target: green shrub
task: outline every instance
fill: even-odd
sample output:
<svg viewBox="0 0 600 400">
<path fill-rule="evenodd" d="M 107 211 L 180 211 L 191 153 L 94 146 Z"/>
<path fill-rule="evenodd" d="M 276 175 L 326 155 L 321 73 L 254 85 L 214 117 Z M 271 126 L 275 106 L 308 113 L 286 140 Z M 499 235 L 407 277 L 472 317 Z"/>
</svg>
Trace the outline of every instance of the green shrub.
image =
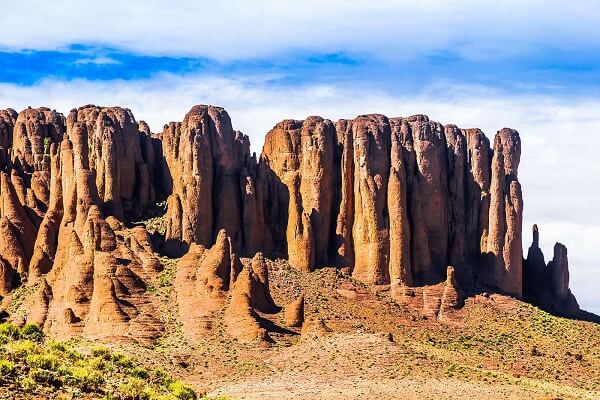
<svg viewBox="0 0 600 400">
<path fill-rule="evenodd" d="M 65 352 L 67 349 L 64 343 L 56 341 L 57 340 L 50 340 L 46 342 L 46 347 L 50 350 L 51 350 L 59 352 Z"/>
<path fill-rule="evenodd" d="M 54 371 L 59 367 L 60 363 L 58 359 L 55 355 L 49 354 L 28 354 L 26 357 L 26 363 L 32 368 L 38 368 L 47 370 Z"/>
<path fill-rule="evenodd" d="M 6 381 L 6 379 L 12 375 L 15 371 L 15 365 L 13 362 L 6 360 L 0 360 L 0 381 Z"/>
<path fill-rule="evenodd" d="M 147 370 L 143 368 L 138 367 L 134 367 L 129 373 L 131 376 L 143 379 L 147 379 L 149 378 L 149 374 Z"/>
<path fill-rule="evenodd" d="M 176 399 L 183 400 L 193 400 L 197 399 L 197 396 L 193 389 L 179 381 L 175 381 L 169 385 L 169 391 L 173 394 Z"/>
<path fill-rule="evenodd" d="M 101 346 L 96 346 L 91 349 L 91 355 L 95 357 L 101 357 L 107 360 L 111 359 L 111 351 L 107 347 Z"/>
<path fill-rule="evenodd" d="M 157 368 L 152 371 L 151 376 L 150 378 L 152 382 L 157 384 L 161 386 L 167 387 L 173 383 L 173 379 L 167 373 L 164 369 L 160 368 Z"/>
<path fill-rule="evenodd" d="M 5 338 L 12 339 L 19 339 L 20 335 L 19 329 L 17 328 L 13 325 L 9 323 L 4 323 L 0 324 L 0 336 L 4 336 Z"/>
<path fill-rule="evenodd" d="M 57 379 L 57 375 L 55 372 L 44 369 L 38 368 L 32 368 L 29 372 L 29 377 L 36 382 L 46 384 L 50 384 L 54 383 Z"/>
<path fill-rule="evenodd" d="M 39 353 L 39 346 L 35 343 L 31 341 L 27 340 L 23 340 L 19 341 L 14 341 L 9 343 L 4 346 L 10 354 L 14 357 L 18 358 L 27 356 L 29 354 Z"/>
<path fill-rule="evenodd" d="M 104 378 L 100 372 L 89 367 L 84 367 L 77 366 L 69 368 L 67 378 L 67 382 L 72 385 L 80 389 L 85 392 L 89 392 L 91 391 L 98 390 L 104 382 Z"/>
<path fill-rule="evenodd" d="M 19 381 L 19 383 L 20 387 L 26 392 L 32 392 L 37 386 L 36 381 L 30 377 L 28 376 L 23 378 Z"/>
<path fill-rule="evenodd" d="M 21 338 L 39 342 L 40 341 L 44 338 L 44 334 L 43 332 L 37 325 L 33 324 L 25 324 L 20 330 L 20 336 Z"/>
<path fill-rule="evenodd" d="M 125 400 L 135 400 L 148 399 L 149 395 L 147 390 L 146 383 L 142 379 L 135 377 L 129 377 L 125 383 L 119 385 L 118 390 L 118 394 L 120 399 Z"/>
<path fill-rule="evenodd" d="M 105 359 L 101 357 L 95 357 L 90 359 L 89 359 L 88 363 L 90 368 L 95 369 L 93 370 L 103 371 L 109 369 L 106 367 L 108 367 L 107 363 Z"/>
<path fill-rule="evenodd" d="M 111 357 L 112 362 L 116 365 L 123 368 L 127 369 L 133 367 L 135 363 L 131 359 L 124 355 L 120 353 L 113 353 Z"/>
</svg>

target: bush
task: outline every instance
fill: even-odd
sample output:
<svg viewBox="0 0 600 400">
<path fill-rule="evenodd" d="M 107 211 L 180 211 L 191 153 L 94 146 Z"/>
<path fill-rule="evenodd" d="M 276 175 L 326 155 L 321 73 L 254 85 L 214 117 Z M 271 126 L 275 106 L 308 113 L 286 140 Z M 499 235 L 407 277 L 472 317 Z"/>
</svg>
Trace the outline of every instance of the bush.
<svg viewBox="0 0 600 400">
<path fill-rule="evenodd" d="M 68 383 L 81 389 L 82 391 L 87 392 L 98 390 L 104 382 L 104 378 L 100 372 L 89 367 L 71 367 L 68 371 L 68 375 L 67 379 Z"/>
<path fill-rule="evenodd" d="M 96 346 L 91 349 L 91 355 L 95 357 L 101 357 L 107 360 L 111 359 L 111 351 L 107 347 L 101 346 Z"/>
<path fill-rule="evenodd" d="M 29 354 L 39 353 L 39 346 L 35 343 L 31 341 L 27 340 L 23 340 L 21 341 L 17 341 L 8 343 L 5 347 L 12 356 L 18 358 L 27 356 Z"/>
<path fill-rule="evenodd" d="M 134 367 L 129 373 L 131 376 L 143 379 L 145 379 L 149 378 L 149 374 L 147 370 L 143 368 L 138 367 Z"/>
<path fill-rule="evenodd" d="M 20 338 L 20 333 L 18 329 L 13 325 L 9 323 L 3 323 L 1 324 L 0 325 L 0 336 L 4 336 L 6 338 L 15 340 Z"/>
<path fill-rule="evenodd" d="M 20 333 L 21 338 L 39 342 L 40 341 L 44 338 L 44 334 L 43 332 L 37 325 L 33 324 L 26 324 L 21 328 Z"/>
<path fill-rule="evenodd" d="M 176 399 L 183 400 L 193 400 L 197 399 L 197 396 L 193 389 L 179 381 L 176 381 L 169 385 L 169 389 Z"/>
<path fill-rule="evenodd" d="M 38 368 L 46 370 L 55 371 L 59 367 L 60 363 L 58 359 L 55 355 L 49 354 L 28 354 L 26 358 L 26 362 L 30 367 L 34 368 Z"/>
<path fill-rule="evenodd" d="M 61 352 L 65 352 L 67 349 L 64 343 L 53 340 L 51 340 L 46 343 L 46 347 L 51 350 Z"/>
<path fill-rule="evenodd" d="M 31 377 L 27 376 L 20 380 L 19 383 L 20 387 L 26 392 L 31 392 L 35 389 L 37 385 L 35 381 Z"/>
<path fill-rule="evenodd" d="M 9 378 L 15 371 L 15 365 L 13 362 L 6 360 L 0 360 L 0 381 L 6 382 L 7 378 Z"/>
<path fill-rule="evenodd" d="M 149 394 L 145 383 L 142 379 L 134 377 L 129 377 L 127 381 L 118 387 L 118 394 L 120 399 L 125 400 L 134 400 L 147 399 L 149 398 Z"/>
<path fill-rule="evenodd" d="M 173 383 L 173 379 L 169 376 L 165 370 L 161 368 L 157 368 L 152 371 L 151 379 L 153 383 L 156 383 L 161 386 L 167 387 Z"/>
<path fill-rule="evenodd" d="M 126 369 L 130 368 L 134 366 L 134 364 L 133 360 L 132 360 L 126 356 L 120 353 L 113 353 L 111 357 L 113 363 L 118 366 Z"/>
<path fill-rule="evenodd" d="M 52 384 L 56 382 L 57 374 L 53 372 L 45 369 L 37 368 L 32 368 L 29 372 L 29 377 L 35 381 L 35 382 L 47 384 Z"/>
</svg>

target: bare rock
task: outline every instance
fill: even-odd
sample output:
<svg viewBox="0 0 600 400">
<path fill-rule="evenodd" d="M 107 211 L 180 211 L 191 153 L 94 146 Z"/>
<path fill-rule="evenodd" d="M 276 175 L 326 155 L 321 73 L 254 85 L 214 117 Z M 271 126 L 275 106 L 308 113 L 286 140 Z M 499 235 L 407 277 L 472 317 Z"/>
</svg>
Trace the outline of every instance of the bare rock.
<svg viewBox="0 0 600 400">
<path fill-rule="evenodd" d="M 299 298 L 293 301 L 285 307 L 285 315 L 284 319 L 286 326 L 291 327 L 302 327 L 304 320 L 304 297 L 302 294 Z"/>
<path fill-rule="evenodd" d="M 519 133 L 513 130 L 504 128 L 496 135 L 494 143 L 494 153 L 492 161 L 492 176 L 490 188 L 491 195 L 490 200 L 489 234 L 487 247 L 490 258 L 490 269 L 488 277 L 488 283 L 499 288 L 503 291 L 518 298 L 522 298 L 522 248 L 521 237 L 523 204 L 521 188 L 517 178 L 519 160 L 521 151 Z"/>
<path fill-rule="evenodd" d="M 369 284 L 383 284 L 389 282 L 388 256 L 389 252 L 389 235 L 386 220 L 386 197 L 390 168 L 388 155 L 390 147 L 390 127 L 388 119 L 384 116 L 375 114 L 358 117 L 352 122 L 354 150 L 354 213 L 353 236 L 355 255 L 353 274 L 355 278 Z"/>
<path fill-rule="evenodd" d="M 218 107 L 200 105 L 192 108 L 186 115 L 182 123 L 173 123 L 166 125 L 162 134 L 163 152 L 172 182 L 172 194 L 168 204 L 168 222 L 166 236 L 167 240 L 182 242 L 186 244 L 197 243 L 208 247 L 213 243 L 217 232 L 221 229 L 226 230 L 237 248 L 242 248 L 242 209 L 240 183 L 240 172 L 249 157 L 249 142 L 246 136 L 232 129 L 229 117 L 225 110 Z"/>
<path fill-rule="evenodd" d="M 263 157 L 288 191 L 289 195 L 287 233 L 287 251 L 291 265 L 305 271 L 310 271 L 317 265 L 325 265 L 329 259 L 329 249 L 334 193 L 334 163 L 336 132 L 332 122 L 318 117 L 310 117 L 303 121 L 287 120 L 278 124 L 267 134 L 263 151 Z"/>
<path fill-rule="evenodd" d="M 447 319 L 451 315 L 452 311 L 462 307 L 463 303 L 463 296 L 456 280 L 454 267 L 448 265 L 447 272 L 447 277 L 444 286 L 438 317 L 441 320 Z"/>
</svg>

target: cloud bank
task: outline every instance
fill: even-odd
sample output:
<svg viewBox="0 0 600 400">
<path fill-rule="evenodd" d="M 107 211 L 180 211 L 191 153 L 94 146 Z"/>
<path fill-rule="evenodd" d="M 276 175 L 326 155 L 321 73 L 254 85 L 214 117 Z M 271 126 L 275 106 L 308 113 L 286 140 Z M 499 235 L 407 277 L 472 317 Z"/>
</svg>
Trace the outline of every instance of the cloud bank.
<svg viewBox="0 0 600 400">
<path fill-rule="evenodd" d="M 505 1 L 497 2 L 466 0 L 443 2 L 432 0 L 327 1 L 227 0 L 216 2 L 190 0 L 166 1 L 162 0 L 126 1 L 107 0 L 92 2 L 65 0 L 42 2 L 35 0 L 5 0 L 0 18 L 0 48 L 15 50 L 52 50 L 78 43 L 108 45 L 133 52 L 147 54 L 200 56 L 220 60 L 259 58 L 294 49 L 321 52 L 348 52 L 381 58 L 411 58 L 421 54 L 448 54 L 470 60 L 494 60 L 519 56 L 533 56 L 546 47 L 559 51 L 590 57 L 600 46 L 600 4 L 592 0 L 581 0 L 576 3 L 553 0 Z"/>
</svg>

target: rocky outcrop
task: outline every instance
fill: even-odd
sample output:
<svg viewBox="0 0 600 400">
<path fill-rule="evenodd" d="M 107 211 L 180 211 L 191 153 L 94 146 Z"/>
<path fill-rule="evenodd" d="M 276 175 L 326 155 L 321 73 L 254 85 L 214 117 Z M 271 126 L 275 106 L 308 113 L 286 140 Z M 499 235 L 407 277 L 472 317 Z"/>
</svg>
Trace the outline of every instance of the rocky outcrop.
<svg viewBox="0 0 600 400">
<path fill-rule="evenodd" d="M 258 312 L 271 313 L 279 311 L 270 295 L 267 266 L 262 254 L 258 253 L 244 266 L 234 252 L 232 241 L 222 229 L 218 234 L 215 244 L 208 249 L 199 244 L 192 244 L 188 252 L 178 263 L 175 281 L 179 314 L 178 319 L 182 322 L 186 335 L 192 338 L 198 338 L 214 332 L 225 308 L 224 321 L 230 334 L 244 341 L 269 340 L 267 332 L 260 324 Z"/>
<path fill-rule="evenodd" d="M 62 180 L 59 149 L 59 145 L 52 143 L 50 151 L 50 195 L 48 208 L 40 225 L 35 242 L 33 254 L 28 273 L 28 278 L 29 282 L 34 283 L 40 276 L 49 272 L 54 263 L 54 258 L 58 245 L 58 237 L 60 225 L 63 217 L 63 209 Z"/>
<path fill-rule="evenodd" d="M 286 326 L 296 328 L 302 326 L 304 321 L 304 297 L 302 294 L 300 297 L 289 304 L 285 307 L 285 311 L 284 320 Z"/>
<path fill-rule="evenodd" d="M 261 156 L 251 155 L 248 137 L 233 129 L 229 116 L 221 107 L 195 105 L 180 122 L 165 125 L 161 134 L 152 134 L 146 122 L 137 122 L 129 108 L 86 106 L 72 110 L 67 118 L 46 108 L 0 111 L 0 296 L 9 296 L 14 288 L 27 282 L 38 289 L 27 318 L 49 331 L 68 336 L 82 333 L 94 337 L 127 337 L 149 343 L 163 329 L 147 289 L 154 283 L 161 266 L 157 253 L 180 257 L 174 283 L 178 306 L 177 315 L 187 334 L 198 338 L 222 323 L 227 333 L 241 340 L 269 340 L 270 315 L 279 311 L 270 295 L 266 257 L 286 257 L 292 266 L 305 272 L 327 265 L 345 269 L 361 282 L 387 290 L 399 301 L 429 318 L 450 322 L 466 296 L 477 290 L 494 290 L 531 301 L 559 314 L 574 315 L 580 310 L 570 290 L 566 247 L 557 244 L 553 260 L 546 266 L 539 244 L 537 227 L 527 260 L 522 259 L 521 232 L 523 201 L 518 175 L 521 147 L 518 131 L 504 128 L 495 135 L 492 146 L 481 130 L 440 124 L 423 115 L 391 118 L 378 114 L 361 115 L 352 120 L 331 121 L 314 115 L 303 120 L 283 120 L 267 134 Z M 324 334 L 326 324 L 305 318 L 303 297 L 286 307 L 284 319 L 286 326 Z M 151 235 L 135 221 L 151 217 L 160 221 Z M 166 215 L 160 215 L 161 199 L 166 198 Z"/>
<path fill-rule="evenodd" d="M 10 153 L 12 146 L 12 138 L 14 126 L 16 119 L 18 115 L 15 109 L 10 109 L 0 110 L 0 170 L 6 168 L 10 163 Z"/>
<path fill-rule="evenodd" d="M 4 262 L 6 271 L 3 275 L 15 277 L 14 273 L 18 274 L 19 280 L 24 281 L 27 279 L 28 269 L 29 262 L 33 253 L 33 245 L 35 240 L 36 234 L 35 226 L 29 218 L 25 208 L 21 203 L 10 177 L 6 172 L 2 172 L 0 176 L 0 193 L 2 200 L 0 207 L 0 257 Z M 12 287 L 12 285 L 5 281 L 4 285 L 8 287 Z"/>
<path fill-rule="evenodd" d="M 334 191 L 334 164 L 336 133 L 333 122 L 317 117 L 310 117 L 304 121 L 286 120 L 276 125 L 266 136 L 262 157 L 281 182 L 283 190 L 287 191 L 289 198 L 288 216 L 286 235 L 288 256 L 290 264 L 302 270 L 311 271 L 315 265 L 324 265 L 329 261 L 329 257 Z"/>
<path fill-rule="evenodd" d="M 258 313 L 274 313 L 279 311 L 279 309 L 272 300 L 269 289 L 268 276 L 268 269 L 263 256 L 261 253 L 257 253 L 250 263 L 243 268 L 232 288 L 231 299 L 225 313 L 224 320 L 229 334 L 245 342 L 258 341 L 271 341 L 266 328 L 263 328 L 262 319 Z"/>
<path fill-rule="evenodd" d="M 494 151 L 492 160 L 490 194 L 489 235 L 487 239 L 487 253 L 490 257 L 487 274 L 487 283 L 492 286 L 496 286 L 505 292 L 519 298 L 522 297 L 522 236 L 521 232 L 523 203 L 520 184 L 517 179 L 518 168 L 521 150 L 519 134 L 515 131 L 505 128 L 498 133 L 494 141 Z"/>
<path fill-rule="evenodd" d="M 228 114 L 222 108 L 202 105 L 193 107 L 186 115 L 183 122 L 165 125 L 162 135 L 163 151 L 172 184 L 172 193 L 168 200 L 168 218 L 166 239 L 172 253 L 184 251 L 186 246 L 193 243 L 209 246 L 213 244 L 217 233 L 221 228 L 226 230 L 237 248 L 241 248 L 243 243 L 241 178 L 243 169 L 249 156 L 249 139 L 239 132 L 233 130 Z"/>
<path fill-rule="evenodd" d="M 462 307 L 464 298 L 461 290 L 456 279 L 454 267 L 448 265 L 447 272 L 447 277 L 444 285 L 444 289 L 442 295 L 438 317 L 441 320 L 451 318 L 452 311 Z"/>
<path fill-rule="evenodd" d="M 179 313 L 179 319 L 183 324 L 184 330 L 192 336 L 202 335 L 214 328 L 217 317 L 217 312 L 221 310 L 226 301 L 228 291 L 235 281 L 241 269 L 241 265 L 233 251 L 231 241 L 223 229 L 218 235 L 216 242 L 210 249 L 198 244 L 192 244 L 186 255 L 179 260 L 175 282 L 177 296 Z"/>
<path fill-rule="evenodd" d="M 155 200 L 155 191 L 151 175 L 154 159 L 152 146 L 145 144 L 143 153 L 139 144 L 147 141 L 149 132 L 139 131 L 139 126 L 130 110 L 119 107 L 100 107 L 89 105 L 71 111 L 67 119 L 67 135 L 71 141 L 80 141 L 87 144 L 87 148 L 81 148 L 81 151 L 86 153 L 90 170 L 95 172 L 96 187 L 101 201 L 104 214 L 123 219 L 124 213 L 131 213 L 136 218 L 143 209 Z M 74 136 L 80 136 L 77 140 Z"/>
<path fill-rule="evenodd" d="M 539 246 L 539 231 L 537 225 L 533 225 L 533 239 L 532 244 L 529 249 L 528 256 L 524 263 L 524 275 L 523 273 L 525 299 L 551 312 L 561 315 L 571 317 L 577 317 L 580 313 L 580 308 L 574 296 L 569 289 L 569 272 L 567 252 L 567 248 L 561 243 L 556 243 L 554 247 L 554 255 L 552 260 L 545 264 L 544 256 Z"/>
<path fill-rule="evenodd" d="M 11 155 L 11 163 L 13 170 L 22 180 L 22 191 L 27 200 L 22 201 L 23 205 L 28 207 L 31 213 L 36 215 L 36 221 L 40 221 L 49 204 L 50 196 L 50 148 L 52 144 L 60 143 L 65 132 L 65 119 L 63 115 L 55 111 L 43 107 L 36 109 L 29 108 L 19 113 L 16 119 L 13 131 Z"/>
<path fill-rule="evenodd" d="M 149 281 L 163 267 L 152 252 L 149 238 L 144 229 L 127 230 L 117 222 L 113 222 L 114 230 L 108 222 L 101 217 L 99 207 L 91 206 L 82 230 L 78 232 L 70 227 L 62 227 L 66 240 L 60 242 L 52 270 L 47 274 L 45 281 L 50 290 L 44 284 L 41 288 L 45 293 L 40 294 L 40 299 L 47 298 L 47 302 L 36 304 L 40 310 L 32 314 L 38 324 L 42 320 L 45 329 L 55 334 L 68 337 L 79 334 L 83 334 L 89 337 L 128 337 L 148 344 L 159 335 L 161 330 L 161 322 L 157 320 L 146 289 Z"/>
</svg>

